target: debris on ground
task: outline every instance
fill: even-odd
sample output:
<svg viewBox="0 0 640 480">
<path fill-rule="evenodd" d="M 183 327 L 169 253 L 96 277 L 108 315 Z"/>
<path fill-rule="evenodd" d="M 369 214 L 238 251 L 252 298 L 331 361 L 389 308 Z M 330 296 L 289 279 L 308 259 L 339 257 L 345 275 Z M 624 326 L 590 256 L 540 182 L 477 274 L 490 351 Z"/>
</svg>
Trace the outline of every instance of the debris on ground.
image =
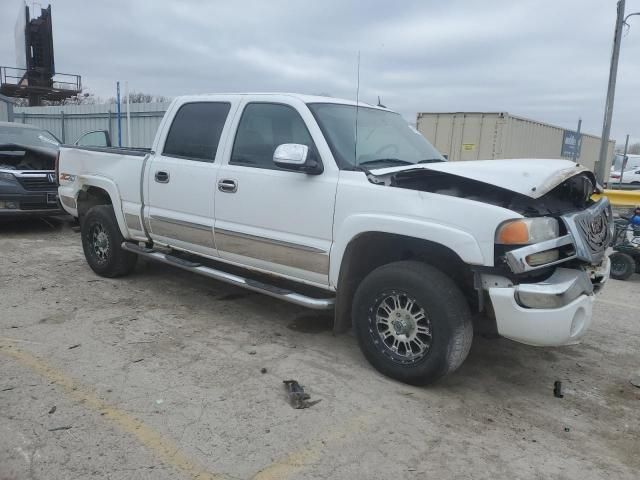
<svg viewBox="0 0 640 480">
<path fill-rule="evenodd" d="M 138 363 L 144 360 L 144 358 L 138 358 L 140 359 L 133 360 L 132 363 Z"/>
<path fill-rule="evenodd" d="M 254 350 L 252 350 L 247 353 L 250 355 L 256 355 L 257 352 Z"/>
<path fill-rule="evenodd" d="M 74 349 L 82 345 L 80 344 L 75 344 L 67 348 L 70 349 L 68 350 Z"/>
<path fill-rule="evenodd" d="M 52 406 L 50 410 L 49 409 L 48 414 L 54 414 L 57 409 L 56 405 Z"/>
<path fill-rule="evenodd" d="M 556 398 L 563 398 L 564 396 L 562 393 L 562 382 L 560 381 L 556 381 L 555 380 L 554 385 L 553 393 Z"/>
<path fill-rule="evenodd" d="M 262 374 L 266 374 L 267 372 L 267 368 L 263 367 L 263 369 L 262 367 L 260 371 Z"/>
<path fill-rule="evenodd" d="M 295 380 L 284 380 L 283 382 L 287 391 L 288 397 L 289 402 L 293 408 L 297 409 L 301 409 L 308 408 L 320 402 L 321 400 L 309 401 L 310 395 L 304 391 L 304 388 Z"/>
<path fill-rule="evenodd" d="M 72 426 L 59 426 L 61 427 L 57 427 L 47 430 L 51 432 L 64 430 L 68 430 L 72 428 Z"/>
<path fill-rule="evenodd" d="M 571 431 L 570 430 L 570 428 L 568 427 L 564 427 L 564 431 L 567 432 Z"/>
<path fill-rule="evenodd" d="M 8 387 L 1 390 L 0 391 L 4 392 L 13 390 L 14 389 L 16 388 L 13 386 L 9 387 Z"/>
<path fill-rule="evenodd" d="M 630 379 L 630 384 L 638 388 L 640 388 L 640 375 Z"/>
</svg>

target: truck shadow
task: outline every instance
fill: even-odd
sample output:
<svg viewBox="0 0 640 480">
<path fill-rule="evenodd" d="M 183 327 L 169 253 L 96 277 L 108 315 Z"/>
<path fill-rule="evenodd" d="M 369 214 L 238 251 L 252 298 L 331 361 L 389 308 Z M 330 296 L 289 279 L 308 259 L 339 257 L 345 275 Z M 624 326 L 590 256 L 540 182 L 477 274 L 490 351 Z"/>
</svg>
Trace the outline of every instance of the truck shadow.
<svg viewBox="0 0 640 480">
<path fill-rule="evenodd" d="M 60 215 L 58 216 L 51 216 L 41 217 L 37 216 L 19 217 L 8 218 L 4 219 L 0 218 L 0 234 L 5 235 L 17 235 L 40 234 L 44 234 L 52 232 L 59 232 L 65 230 L 69 230 L 75 224 L 72 216 Z"/>
</svg>

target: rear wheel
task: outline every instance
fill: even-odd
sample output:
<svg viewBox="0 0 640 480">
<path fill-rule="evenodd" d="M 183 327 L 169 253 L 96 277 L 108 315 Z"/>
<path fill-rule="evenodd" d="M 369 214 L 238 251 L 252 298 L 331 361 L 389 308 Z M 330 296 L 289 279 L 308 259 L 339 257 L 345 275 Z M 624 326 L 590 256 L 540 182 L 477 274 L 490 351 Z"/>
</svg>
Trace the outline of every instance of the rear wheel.
<svg viewBox="0 0 640 480">
<path fill-rule="evenodd" d="M 636 271 L 636 262 L 630 255 L 620 252 L 615 252 L 609 256 L 611 263 L 610 274 L 611 278 L 618 280 L 626 280 Z"/>
<path fill-rule="evenodd" d="M 87 262 L 94 272 L 105 277 L 116 277 L 125 275 L 134 270 L 138 255 L 121 249 L 121 245 L 124 239 L 121 233 L 111 205 L 100 205 L 91 208 L 83 218 L 81 224 L 82 245 Z"/>
<path fill-rule="evenodd" d="M 465 298 L 452 280 L 434 267 L 415 261 L 401 261 L 378 267 L 362 281 L 355 294 L 352 309 L 354 328 L 362 351 L 371 364 L 382 373 L 399 381 L 419 385 L 428 384 L 456 370 L 463 362 L 469 351 L 473 335 L 471 316 Z"/>
</svg>

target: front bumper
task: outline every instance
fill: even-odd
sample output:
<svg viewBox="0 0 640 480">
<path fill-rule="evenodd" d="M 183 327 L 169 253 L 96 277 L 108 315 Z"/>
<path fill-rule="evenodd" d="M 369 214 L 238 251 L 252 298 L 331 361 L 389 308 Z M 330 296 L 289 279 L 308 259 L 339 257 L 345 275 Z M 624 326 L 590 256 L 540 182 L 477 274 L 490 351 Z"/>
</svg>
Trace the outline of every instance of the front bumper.
<svg viewBox="0 0 640 480">
<path fill-rule="evenodd" d="M 501 277 L 487 276 L 483 281 L 490 298 L 495 316 L 498 333 L 507 338 L 526 344 L 538 346 L 559 346 L 577 343 L 588 329 L 592 318 L 592 307 L 596 293 L 603 287 L 609 276 L 610 262 L 606 256 L 600 265 L 582 270 L 562 268 L 557 268 L 553 275 L 543 282 L 528 284 L 512 285 L 508 280 Z"/>
</svg>

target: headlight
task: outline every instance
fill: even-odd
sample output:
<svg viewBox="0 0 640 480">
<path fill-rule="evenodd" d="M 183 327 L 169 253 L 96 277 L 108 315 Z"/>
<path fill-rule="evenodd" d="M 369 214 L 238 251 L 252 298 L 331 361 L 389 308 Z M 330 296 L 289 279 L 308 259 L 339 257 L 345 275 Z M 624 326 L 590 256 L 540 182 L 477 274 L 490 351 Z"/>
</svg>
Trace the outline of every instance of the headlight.
<svg viewBox="0 0 640 480">
<path fill-rule="evenodd" d="M 12 173 L 4 172 L 0 172 L 0 180 L 15 181 L 16 179 L 16 178 Z"/>
<path fill-rule="evenodd" d="M 532 218 L 513 220 L 508 221 L 504 223 L 497 229 L 496 236 L 496 243 L 506 245 L 524 245 L 536 243 L 559 237 L 559 226 L 558 222 L 555 218 L 545 217 L 538 217 Z"/>
</svg>

